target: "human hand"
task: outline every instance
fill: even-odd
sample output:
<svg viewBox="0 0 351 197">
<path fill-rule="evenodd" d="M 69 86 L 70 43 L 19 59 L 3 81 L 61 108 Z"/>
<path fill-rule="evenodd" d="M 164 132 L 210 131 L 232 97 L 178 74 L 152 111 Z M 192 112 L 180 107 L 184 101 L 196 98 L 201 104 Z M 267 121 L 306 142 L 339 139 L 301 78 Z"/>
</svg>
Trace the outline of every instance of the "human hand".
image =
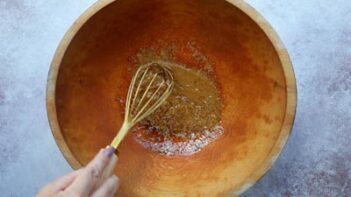
<svg viewBox="0 0 351 197">
<path fill-rule="evenodd" d="M 70 173 L 50 183 L 41 189 L 37 195 L 37 197 L 93 197 L 113 197 L 119 186 L 119 179 L 109 171 L 105 178 L 106 169 L 108 165 L 116 166 L 117 158 L 114 152 L 116 150 L 111 147 L 107 147 L 100 150 L 98 154 L 94 158 L 86 167 Z"/>
</svg>

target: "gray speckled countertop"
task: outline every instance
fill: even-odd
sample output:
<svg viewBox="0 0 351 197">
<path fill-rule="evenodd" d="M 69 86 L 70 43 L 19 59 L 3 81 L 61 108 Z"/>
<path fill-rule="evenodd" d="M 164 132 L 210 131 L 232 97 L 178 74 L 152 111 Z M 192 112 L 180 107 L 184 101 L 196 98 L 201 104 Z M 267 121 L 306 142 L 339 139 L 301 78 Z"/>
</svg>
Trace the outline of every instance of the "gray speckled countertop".
<svg viewBox="0 0 351 197">
<path fill-rule="evenodd" d="M 270 171 L 254 186 L 242 196 L 351 196 L 351 0 L 319 0 L 248 0 L 247 2 L 262 14 L 278 33 L 289 52 L 296 74 L 298 90 L 298 104 L 295 122 L 292 133 L 281 155 Z M 65 32 L 77 17 L 96 0 L 65 0 L 57 1 L 35 0 L 0 0 L 0 186 L 1 196 L 33 196 L 42 185 L 58 176 L 71 171 L 70 167 L 61 154 L 53 138 L 48 123 L 45 105 L 45 92 L 47 75 L 54 52 Z"/>
</svg>

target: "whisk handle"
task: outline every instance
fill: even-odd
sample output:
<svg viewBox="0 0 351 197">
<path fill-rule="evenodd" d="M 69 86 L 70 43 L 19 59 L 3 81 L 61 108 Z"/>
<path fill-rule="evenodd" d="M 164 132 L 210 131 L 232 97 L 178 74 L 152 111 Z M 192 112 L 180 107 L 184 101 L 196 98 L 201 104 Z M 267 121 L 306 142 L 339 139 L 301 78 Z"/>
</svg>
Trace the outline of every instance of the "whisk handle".
<svg viewBox="0 0 351 197">
<path fill-rule="evenodd" d="M 112 147 L 116 150 L 117 150 L 117 148 L 125 136 L 128 132 L 132 125 L 131 125 L 126 122 L 124 122 L 121 127 L 119 131 L 115 137 L 110 145 Z"/>
</svg>

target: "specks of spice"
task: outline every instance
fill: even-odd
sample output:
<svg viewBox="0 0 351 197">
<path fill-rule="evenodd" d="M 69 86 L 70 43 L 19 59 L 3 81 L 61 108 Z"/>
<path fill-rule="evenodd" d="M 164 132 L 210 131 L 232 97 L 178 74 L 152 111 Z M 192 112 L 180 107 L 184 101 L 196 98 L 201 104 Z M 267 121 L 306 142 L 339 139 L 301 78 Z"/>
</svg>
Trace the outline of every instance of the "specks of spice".
<svg viewBox="0 0 351 197">
<path fill-rule="evenodd" d="M 174 89 L 172 93 L 164 103 L 153 113 L 140 122 L 134 130 L 137 141 L 145 147 L 161 154 L 170 155 L 189 155 L 197 152 L 217 138 L 223 133 L 223 129 L 220 125 L 222 105 L 219 92 L 216 87 L 216 83 L 212 80 L 211 73 L 203 70 L 190 69 L 185 66 L 171 62 L 161 61 L 154 62 L 166 66 L 172 71 L 174 79 Z"/>
<path fill-rule="evenodd" d="M 211 62 L 201 51 L 195 42 L 189 41 L 186 46 L 187 50 L 190 51 L 192 61 L 196 64 L 198 69 L 191 68 L 178 62 L 177 57 L 178 50 L 173 43 L 159 48 L 143 48 L 135 56 L 130 58 L 130 65 L 128 66 L 130 73 L 136 67 L 153 62 L 159 64 L 163 64 L 172 70 L 175 84 L 174 89 L 171 95 L 161 107 L 148 117 L 142 121 L 133 129 L 133 133 L 137 142 L 141 144 L 146 148 L 161 154 L 168 155 L 189 155 L 197 152 L 210 143 L 215 140 L 223 133 L 223 129 L 221 125 L 221 118 L 222 104 Z"/>
<path fill-rule="evenodd" d="M 223 132 L 223 127 L 219 125 L 216 125 L 211 131 L 207 130 L 204 131 L 201 135 L 197 136 L 193 133 L 191 134 L 192 138 L 190 140 L 186 141 L 182 141 L 178 142 L 171 140 L 160 141 L 156 142 L 152 142 L 143 138 L 141 134 L 137 135 L 136 140 L 137 138 L 138 144 L 139 143 L 146 148 L 158 153 L 169 156 L 179 155 L 188 156 L 186 155 L 191 155 L 199 151 L 210 143 L 218 138 Z"/>
</svg>

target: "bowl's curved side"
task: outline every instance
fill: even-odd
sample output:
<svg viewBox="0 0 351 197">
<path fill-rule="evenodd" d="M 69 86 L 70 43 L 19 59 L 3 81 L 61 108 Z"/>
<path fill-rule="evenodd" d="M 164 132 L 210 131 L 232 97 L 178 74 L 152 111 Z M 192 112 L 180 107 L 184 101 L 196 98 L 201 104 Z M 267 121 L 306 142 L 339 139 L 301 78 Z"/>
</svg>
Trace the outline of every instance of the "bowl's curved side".
<svg viewBox="0 0 351 197">
<path fill-rule="evenodd" d="M 265 33 L 273 45 L 278 55 L 282 65 L 285 78 L 286 88 L 286 109 L 280 133 L 276 142 L 265 160 L 260 165 L 257 170 L 253 173 L 240 185 L 232 190 L 229 194 L 237 195 L 243 192 L 251 186 L 269 170 L 279 155 L 286 142 L 291 130 L 293 123 L 295 114 L 297 97 L 295 76 L 293 70 L 287 51 L 280 39 L 273 29 L 257 11 L 242 0 L 227 0 L 229 3 L 238 8 L 250 17 Z M 87 21 L 90 18 L 106 6 L 115 1 L 116 0 L 101 0 L 93 5 L 78 18 L 67 32 L 57 48 L 55 55 L 52 61 L 48 76 L 46 98 L 47 109 L 50 126 L 56 142 L 64 156 L 71 166 L 75 169 L 80 168 L 82 165 L 72 153 L 66 143 L 58 122 L 56 110 L 55 91 L 56 93 L 56 83 L 61 62 L 67 48 L 76 34 Z"/>
<path fill-rule="evenodd" d="M 246 179 L 241 186 L 232 190 L 231 193 L 237 195 L 241 194 L 257 182 L 272 166 L 278 157 L 287 141 L 291 131 L 293 124 L 295 116 L 297 101 L 297 94 L 296 81 L 294 71 L 287 51 L 284 45 L 280 39 L 278 35 L 267 21 L 253 8 L 242 0 L 226 0 L 241 10 L 251 18 L 265 33 L 272 43 L 280 59 L 283 69 L 285 78 L 286 88 L 286 109 L 283 123 L 282 124 L 280 135 L 278 137 L 276 142 L 272 148 L 266 159 L 264 160 L 256 171 L 248 177 Z"/>
<path fill-rule="evenodd" d="M 55 94 L 56 90 L 56 83 L 61 62 L 67 48 L 74 37 L 79 30 L 93 15 L 106 6 L 116 0 L 100 0 L 94 4 L 83 13 L 71 26 L 62 39 L 56 51 L 51 64 L 49 72 L 47 81 L 46 98 L 46 104 L 49 122 L 52 132 L 56 142 L 64 156 L 71 166 L 75 169 L 82 167 L 82 165 L 75 157 L 70 150 L 64 139 L 64 137 L 60 128 L 58 121 L 56 110 Z"/>
</svg>

